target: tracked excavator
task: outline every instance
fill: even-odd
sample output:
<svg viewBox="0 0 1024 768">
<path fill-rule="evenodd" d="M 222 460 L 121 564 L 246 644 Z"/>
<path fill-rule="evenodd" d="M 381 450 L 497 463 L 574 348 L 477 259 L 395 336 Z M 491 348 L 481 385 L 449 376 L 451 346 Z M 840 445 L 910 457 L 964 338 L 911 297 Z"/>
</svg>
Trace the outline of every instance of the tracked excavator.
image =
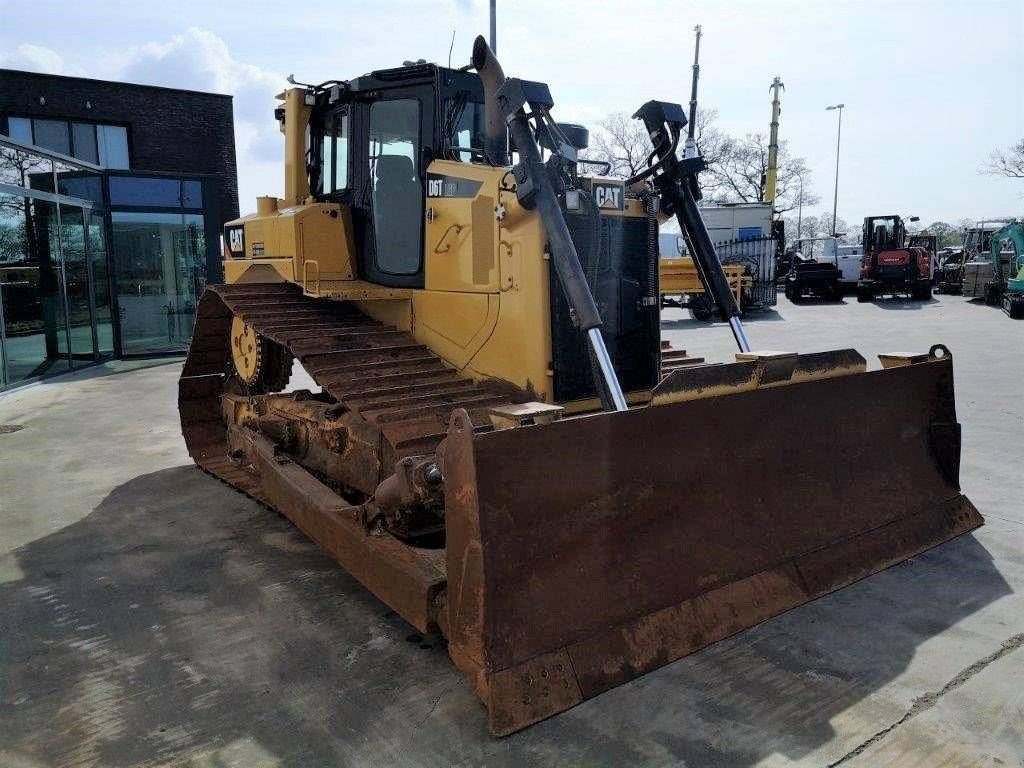
<svg viewBox="0 0 1024 768">
<path fill-rule="evenodd" d="M 279 112 L 285 143 L 285 196 L 259 199 L 256 213 L 224 225 L 224 285 L 211 285 L 202 297 L 178 392 L 183 436 L 198 467 L 284 515 L 418 631 L 444 635 L 449 655 L 486 706 L 492 734 L 506 735 L 687 654 L 977 527 L 983 519 L 959 490 L 960 429 L 954 409 L 952 361 L 947 348 L 884 356 L 876 371 L 853 349 L 806 354 L 753 350 L 697 207 L 700 157 L 678 157 L 686 118 L 679 105 L 650 100 L 637 111 L 655 147 L 646 169 L 626 182 L 580 172 L 585 130 L 553 121 L 551 91 L 542 83 L 507 77 L 482 38 L 476 39 L 470 66 L 454 69 L 422 63 L 285 91 Z M 735 363 L 687 365 L 662 354 L 659 325 L 658 220 L 676 217 L 707 291 L 729 323 L 739 350 Z M 288 389 L 295 360 L 315 385 Z"/>
</svg>

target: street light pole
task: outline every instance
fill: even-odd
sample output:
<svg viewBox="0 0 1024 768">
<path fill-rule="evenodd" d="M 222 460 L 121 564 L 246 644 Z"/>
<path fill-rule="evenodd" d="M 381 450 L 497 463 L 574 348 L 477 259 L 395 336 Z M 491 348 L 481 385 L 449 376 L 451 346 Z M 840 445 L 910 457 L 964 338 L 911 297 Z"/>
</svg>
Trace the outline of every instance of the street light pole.
<svg viewBox="0 0 1024 768">
<path fill-rule="evenodd" d="M 496 0 L 490 0 L 489 7 L 490 39 L 489 41 L 492 52 L 496 54 L 497 50 L 496 35 Z"/>
<path fill-rule="evenodd" d="M 832 230 L 832 236 L 836 237 L 836 220 L 837 212 L 838 190 L 839 166 L 841 131 L 842 111 L 845 105 L 842 103 L 836 105 L 828 106 L 826 111 L 838 110 L 837 140 L 836 155 L 834 191 L 833 223 Z"/>
</svg>

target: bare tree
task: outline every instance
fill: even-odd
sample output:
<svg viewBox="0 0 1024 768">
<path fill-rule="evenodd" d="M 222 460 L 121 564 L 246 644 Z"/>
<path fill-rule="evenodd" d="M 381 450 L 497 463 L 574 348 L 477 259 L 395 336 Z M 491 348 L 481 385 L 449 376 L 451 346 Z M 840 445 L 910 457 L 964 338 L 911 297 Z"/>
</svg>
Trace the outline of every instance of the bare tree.
<svg viewBox="0 0 1024 768">
<path fill-rule="evenodd" d="M 598 122 L 598 129 L 594 133 L 594 143 L 585 154 L 588 159 L 606 162 L 611 166 L 610 176 L 626 178 L 633 176 L 645 167 L 647 158 L 652 150 L 652 144 L 643 123 L 630 117 L 626 112 L 615 112 Z"/>
<path fill-rule="evenodd" d="M 717 110 L 713 109 L 703 110 L 698 107 L 694 139 L 699 153 L 707 165 L 708 170 L 700 175 L 701 188 L 705 196 L 710 199 L 719 192 L 721 184 L 720 180 L 721 176 L 717 171 L 733 150 L 734 140 L 715 126 L 718 115 Z"/>
<path fill-rule="evenodd" d="M 764 202 L 764 180 L 767 173 L 768 159 L 768 138 L 763 134 L 755 133 L 738 140 L 726 138 L 721 149 L 721 159 L 709 168 L 709 175 L 713 177 L 709 186 L 715 189 L 712 199 L 721 203 L 748 202 Z M 795 158 L 790 155 L 786 141 L 779 143 L 775 210 L 780 213 L 795 209 L 802 203 L 805 207 L 817 204 L 820 199 L 812 193 L 808 179 L 810 173 L 804 158 Z"/>
<path fill-rule="evenodd" d="M 722 132 L 716 125 L 718 114 L 715 109 L 698 109 L 695 130 L 695 142 L 708 168 L 700 175 L 700 183 L 705 199 L 720 203 L 763 202 L 763 182 L 767 172 L 768 140 L 763 134 L 749 134 L 742 139 L 736 139 Z M 622 178 L 631 177 L 645 168 L 652 149 L 652 144 L 643 124 L 622 112 L 615 112 L 597 123 L 592 145 L 584 154 L 587 159 L 603 161 L 610 165 L 610 176 Z M 780 213 L 817 204 L 820 200 L 811 190 L 810 173 L 804 158 L 792 158 L 784 140 L 779 146 L 775 210 Z M 679 155 L 684 151 L 680 141 Z"/>
<path fill-rule="evenodd" d="M 1024 179 L 1024 138 L 1007 150 L 995 150 L 989 156 L 988 162 L 981 169 L 982 173 L 1011 178 Z"/>
<path fill-rule="evenodd" d="M 584 154 L 587 159 L 603 161 L 611 165 L 610 176 L 629 178 L 645 168 L 653 147 L 643 123 L 622 112 L 615 112 L 597 123 L 597 128 L 593 133 L 593 144 Z M 720 163 L 731 146 L 731 140 L 715 126 L 718 114 L 714 109 L 698 109 L 696 122 L 695 135 L 698 150 L 709 166 Z M 702 187 L 708 192 L 713 181 L 708 173 L 701 176 Z M 684 148 L 682 140 L 677 151 L 681 157 Z"/>
<path fill-rule="evenodd" d="M 0 195 L 0 262 L 12 262 L 24 259 L 26 254 L 34 245 L 35 232 L 33 222 L 32 206 L 28 198 L 17 195 Z M 0 182 L 15 186 L 26 187 L 32 186 L 31 177 L 37 174 L 41 176 L 50 172 L 52 166 L 49 160 L 6 145 L 0 148 Z"/>
<path fill-rule="evenodd" d="M 939 248 L 960 246 L 962 239 L 962 229 L 943 221 L 936 221 L 927 225 L 921 233 L 937 236 L 937 244 Z"/>
</svg>

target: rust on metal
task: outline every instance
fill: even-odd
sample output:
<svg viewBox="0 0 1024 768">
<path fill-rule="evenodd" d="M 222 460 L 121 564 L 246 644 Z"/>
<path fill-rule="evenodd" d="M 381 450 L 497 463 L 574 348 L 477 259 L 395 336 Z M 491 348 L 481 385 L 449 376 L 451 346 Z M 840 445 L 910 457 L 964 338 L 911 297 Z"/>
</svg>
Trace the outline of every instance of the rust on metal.
<svg viewBox="0 0 1024 768">
<path fill-rule="evenodd" d="M 529 724 L 534 716 L 522 708 L 519 722 L 495 713 L 492 679 L 546 654 L 567 651 L 583 699 L 976 527 L 983 521 L 949 474 L 950 432 L 937 444 L 932 424 L 953 424 L 951 362 L 933 359 L 918 365 L 739 391 L 723 402 L 706 398 L 653 406 L 622 414 L 597 414 L 541 426 L 470 435 L 465 422 L 454 421 L 446 449 L 449 625 L 451 655 L 492 704 L 491 727 L 500 734 Z M 678 434 L 706 434 L 710 438 L 680 455 Z M 719 381 L 745 380 L 754 363 L 736 363 L 738 373 L 719 372 Z M 756 430 L 766 413 L 778 429 Z"/>
<path fill-rule="evenodd" d="M 682 351 L 662 350 L 664 378 L 649 405 L 626 412 L 572 415 L 503 384 L 470 380 L 404 332 L 368 317 L 351 304 L 308 297 L 295 285 L 245 283 L 209 288 L 197 307 L 197 327 L 179 385 L 181 424 L 189 452 L 201 468 L 283 514 L 420 632 L 443 631 L 450 656 L 487 708 L 493 734 L 507 734 L 573 706 L 589 697 L 979 526 L 983 519 L 959 490 L 960 430 L 954 407 L 952 361 L 944 347 L 925 355 L 890 356 L 873 372 L 853 349 L 819 353 L 756 352 L 727 365 L 707 365 Z M 293 359 L 299 360 L 323 392 L 284 392 Z M 249 335 L 260 357 L 255 374 L 237 359 Z"/>
</svg>

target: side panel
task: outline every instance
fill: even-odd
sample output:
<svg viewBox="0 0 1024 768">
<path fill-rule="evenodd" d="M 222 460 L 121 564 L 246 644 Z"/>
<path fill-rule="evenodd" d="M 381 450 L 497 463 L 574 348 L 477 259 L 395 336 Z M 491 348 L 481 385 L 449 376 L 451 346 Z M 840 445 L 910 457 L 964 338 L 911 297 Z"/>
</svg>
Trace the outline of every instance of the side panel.
<svg viewBox="0 0 1024 768">
<path fill-rule="evenodd" d="M 231 284 L 252 265 L 267 265 L 289 281 L 314 283 L 319 280 L 353 280 L 356 276 L 351 214 L 346 206 L 328 202 L 274 209 L 265 215 L 254 215 L 240 220 L 244 233 L 244 258 L 225 260 L 225 280 Z M 226 228 L 229 232 L 238 228 L 229 224 Z"/>
<path fill-rule="evenodd" d="M 531 392 L 534 399 L 553 403 L 554 397 L 550 373 L 552 340 L 549 297 L 550 287 L 549 263 L 545 251 L 546 240 L 538 214 L 520 208 L 514 192 L 500 191 L 497 204 L 506 212 L 499 225 L 497 258 L 500 277 L 497 323 L 465 370 L 475 377 L 501 379 Z"/>
<path fill-rule="evenodd" d="M 497 320 L 498 310 L 498 298 L 487 294 L 446 292 L 425 290 L 415 292 L 413 296 L 413 331 L 415 338 L 457 368 L 462 368 L 485 341 Z"/>
<path fill-rule="evenodd" d="M 425 289 L 436 291 L 454 291 L 476 293 L 497 293 L 499 289 L 498 242 L 498 223 L 495 213 L 498 195 L 498 182 L 506 170 L 449 161 L 436 161 L 429 166 L 427 177 L 427 220 L 425 232 Z"/>
<path fill-rule="evenodd" d="M 628 392 L 652 389 L 658 383 L 660 344 L 658 277 L 657 262 L 648 257 L 648 223 L 637 200 L 631 200 L 628 215 L 603 214 L 599 217 L 600 231 L 596 233 L 592 216 L 585 212 L 567 212 L 567 223 L 582 264 L 588 275 L 603 323 L 602 332 L 623 389 Z M 586 340 L 571 320 L 567 301 L 561 291 L 551 290 L 554 397 L 557 402 L 568 402 L 596 396 Z M 558 285 L 552 264 L 550 280 L 553 285 Z"/>
</svg>

